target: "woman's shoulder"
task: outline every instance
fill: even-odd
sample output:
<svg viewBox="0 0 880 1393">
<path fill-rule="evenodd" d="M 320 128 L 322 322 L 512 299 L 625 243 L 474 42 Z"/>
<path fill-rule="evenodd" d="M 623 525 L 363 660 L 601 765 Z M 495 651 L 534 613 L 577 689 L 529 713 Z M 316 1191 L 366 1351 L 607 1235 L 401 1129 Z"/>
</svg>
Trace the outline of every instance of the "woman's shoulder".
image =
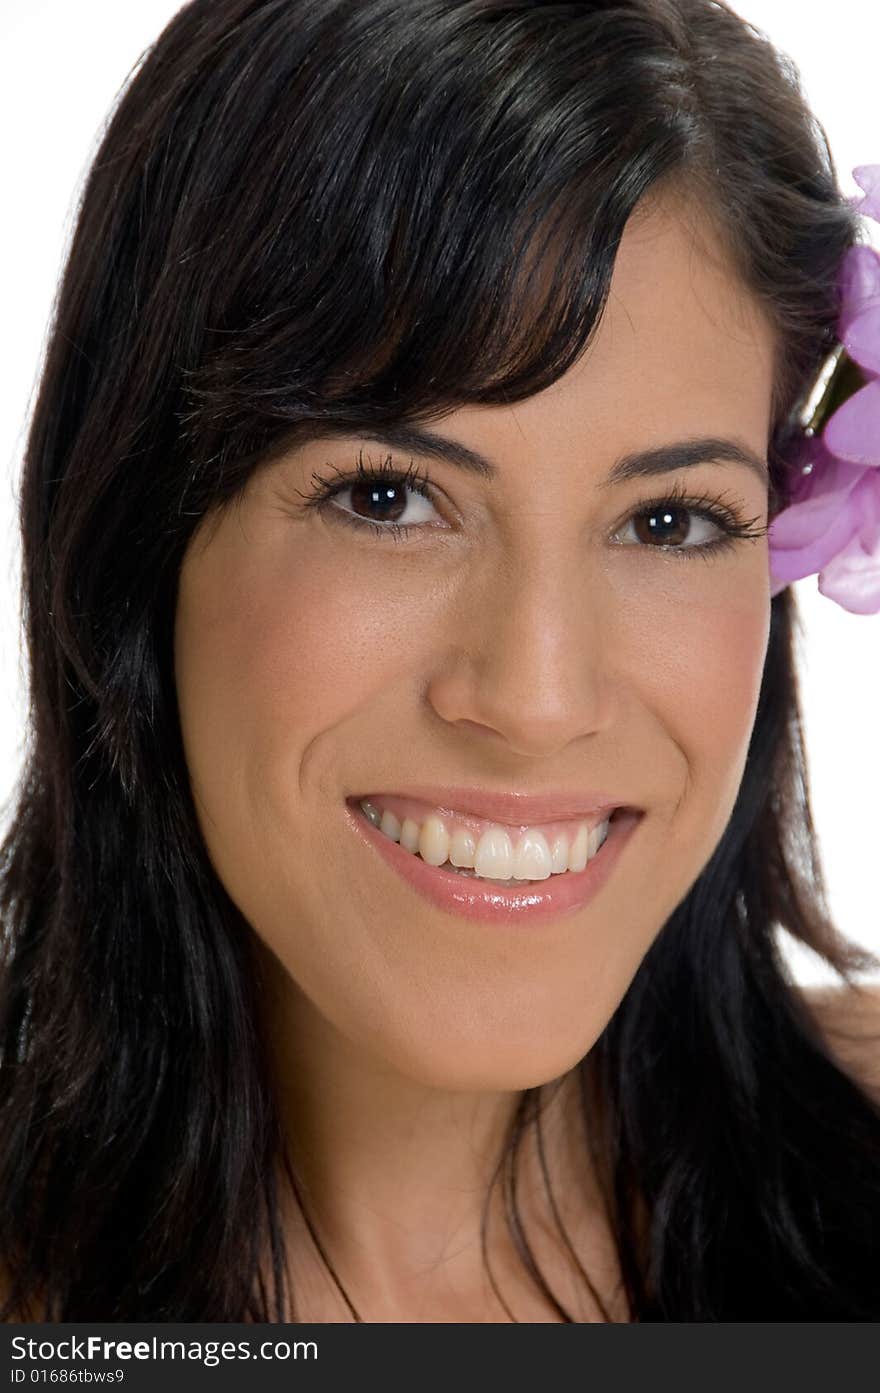
<svg viewBox="0 0 880 1393">
<path fill-rule="evenodd" d="M 801 987 L 800 992 L 834 1057 L 859 1084 L 880 1099 L 880 982 L 869 982 L 850 987 L 845 986 Z"/>
</svg>

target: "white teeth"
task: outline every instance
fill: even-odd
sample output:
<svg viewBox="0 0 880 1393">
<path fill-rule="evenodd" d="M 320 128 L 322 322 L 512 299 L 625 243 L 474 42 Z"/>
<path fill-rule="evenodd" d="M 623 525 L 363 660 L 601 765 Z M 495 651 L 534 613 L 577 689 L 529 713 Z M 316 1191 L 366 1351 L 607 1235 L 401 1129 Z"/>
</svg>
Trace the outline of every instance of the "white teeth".
<svg viewBox="0 0 880 1393">
<path fill-rule="evenodd" d="M 455 825 L 450 833 L 439 814 L 429 814 L 421 824 L 406 816 L 402 821 L 389 809 L 380 810 L 366 799 L 359 804 L 371 824 L 410 853 L 419 855 L 426 863 L 436 867 L 448 864 L 474 876 L 501 882 L 545 880 L 552 875 L 583 871 L 608 836 L 609 818 L 589 831 L 585 822 L 577 825 L 573 840 L 562 833 L 556 835 L 551 849 L 544 834 L 539 829 L 524 829 L 515 847 L 507 830 L 497 825 L 489 825 L 478 839 L 470 828 Z"/>
<path fill-rule="evenodd" d="M 474 870 L 478 876 L 494 879 L 509 879 L 513 875 L 514 853 L 510 836 L 500 827 L 489 827 L 482 833 L 477 844 L 474 861 Z"/>
<path fill-rule="evenodd" d="M 476 839 L 472 832 L 466 828 L 457 827 L 453 831 L 450 843 L 449 859 L 454 867 L 474 869 L 476 847 Z"/>
<path fill-rule="evenodd" d="M 595 827 L 589 834 L 588 845 L 588 860 L 592 859 L 601 847 L 608 834 L 608 818 Z"/>
<path fill-rule="evenodd" d="M 403 821 L 400 833 L 400 845 L 412 853 L 417 853 L 419 845 L 419 824 L 412 819 L 406 817 Z"/>
<path fill-rule="evenodd" d="M 541 832 L 536 830 L 529 830 L 523 834 L 517 848 L 514 860 L 513 876 L 518 879 L 544 880 L 552 874 L 552 858 L 547 840 Z"/>
<path fill-rule="evenodd" d="M 437 814 L 430 814 L 423 823 L 420 831 L 418 847 L 420 856 L 430 865 L 440 866 L 449 858 L 450 839 L 443 822 Z"/>
<path fill-rule="evenodd" d="M 568 868 L 569 841 L 563 834 L 558 834 L 555 840 L 552 853 L 552 872 L 556 874 L 565 872 Z"/>
<path fill-rule="evenodd" d="M 568 870 L 574 872 L 582 871 L 586 866 L 588 858 L 589 836 L 586 824 L 581 824 L 572 843 L 568 859 Z"/>
</svg>

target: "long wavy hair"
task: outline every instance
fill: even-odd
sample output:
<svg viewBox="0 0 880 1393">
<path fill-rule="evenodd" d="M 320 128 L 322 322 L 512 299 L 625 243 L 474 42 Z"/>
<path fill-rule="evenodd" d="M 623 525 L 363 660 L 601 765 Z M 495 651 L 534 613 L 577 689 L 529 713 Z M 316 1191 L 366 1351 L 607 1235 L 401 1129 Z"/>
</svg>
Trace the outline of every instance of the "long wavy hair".
<svg viewBox="0 0 880 1393">
<path fill-rule="evenodd" d="M 84 184 L 26 444 L 21 490 L 23 614 L 30 692 L 28 743 L 0 860 L 0 1255 L 10 1280 L 2 1317 L 29 1309 L 46 1321 L 269 1321 L 295 1318 L 282 1230 L 277 1160 L 284 1146 L 271 1080 L 253 935 L 212 870 L 193 810 L 176 706 L 171 643 L 180 560 L 200 519 L 236 500 L 259 464 L 311 435 L 528 397 L 560 378 L 587 346 L 605 302 L 622 229 L 642 198 L 671 186 L 712 218 L 720 245 L 780 331 L 770 447 L 772 507 L 784 503 L 798 406 L 835 341 L 840 258 L 861 234 L 839 187 L 824 132 L 807 108 L 793 64 L 717 0 L 405 0 L 192 0 L 137 62 L 110 116 Z M 815 951 L 848 983 L 876 961 L 841 937 L 829 918 L 810 815 L 792 649 L 797 614 L 786 591 L 774 598 L 766 665 L 747 766 L 729 826 L 697 882 L 660 932 L 598 1042 L 576 1068 L 632 1320 L 867 1320 L 880 1318 L 880 1107 L 836 1059 L 792 980 L 779 944 L 781 929 Z M 516 1156 L 529 1127 L 540 1128 L 542 1088 L 524 1090 L 500 1161 L 509 1227 L 534 1281 L 569 1321 L 535 1262 L 516 1205 Z"/>
</svg>

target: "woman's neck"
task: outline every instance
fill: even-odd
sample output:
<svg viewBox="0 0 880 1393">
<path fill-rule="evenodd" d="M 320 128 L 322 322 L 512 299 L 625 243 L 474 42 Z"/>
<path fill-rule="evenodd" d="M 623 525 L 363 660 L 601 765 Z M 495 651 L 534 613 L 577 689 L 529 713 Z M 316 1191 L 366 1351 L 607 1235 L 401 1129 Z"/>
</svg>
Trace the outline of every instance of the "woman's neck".
<svg viewBox="0 0 880 1393">
<path fill-rule="evenodd" d="M 588 1158 L 575 1072 L 529 1093 L 455 1092 L 408 1079 L 335 1031 L 276 964 L 268 993 L 271 1062 L 287 1156 L 278 1166 L 290 1276 L 300 1319 L 354 1319 L 340 1287 L 365 1321 L 550 1321 L 564 1319 L 552 1296 L 530 1276 L 512 1238 L 505 1215 L 505 1181 L 498 1169 L 509 1133 L 521 1132 L 516 1168 L 516 1205 L 537 1265 L 560 1302 L 578 1320 L 604 1318 L 578 1268 L 578 1261 L 597 1267 L 594 1279 L 606 1292 L 617 1279 L 616 1254 Z M 553 1204 L 576 1252 L 570 1253 L 554 1218 Z M 502 1297 L 492 1287 L 483 1251 L 484 1229 L 487 1257 Z M 540 1126 L 522 1115 L 541 1103 Z"/>
</svg>

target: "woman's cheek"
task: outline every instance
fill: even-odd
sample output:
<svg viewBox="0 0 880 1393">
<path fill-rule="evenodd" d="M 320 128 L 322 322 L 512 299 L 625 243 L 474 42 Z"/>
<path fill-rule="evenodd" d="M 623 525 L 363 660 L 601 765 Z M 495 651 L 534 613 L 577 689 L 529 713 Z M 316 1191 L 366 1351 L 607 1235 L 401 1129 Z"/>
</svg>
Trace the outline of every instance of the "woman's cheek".
<svg viewBox="0 0 880 1393">
<path fill-rule="evenodd" d="M 412 601 L 404 591 L 394 593 L 375 558 L 346 556 L 345 549 L 308 537 L 300 528 L 247 530 L 240 536 L 231 519 L 225 521 L 206 551 L 195 556 L 183 570 L 178 608 L 176 642 L 178 672 L 220 678 L 211 697 L 231 723 L 249 725 L 256 711 L 276 729 L 292 734 L 339 716 L 385 680 L 388 670 L 401 657 L 402 638 L 413 633 Z"/>
<path fill-rule="evenodd" d="M 728 573 L 701 587 L 692 586 L 687 603 L 644 607 L 646 615 L 651 611 L 654 660 L 649 664 L 654 675 L 650 701 L 663 713 L 661 719 L 672 742 L 680 749 L 686 768 L 686 787 L 679 810 L 685 827 L 697 822 L 705 825 L 708 845 L 719 839 L 733 809 L 745 764 L 758 701 L 769 634 L 770 606 L 765 575 L 758 568 L 730 567 Z M 680 564 L 703 566 L 697 561 Z M 649 642 L 646 625 L 644 644 Z"/>
<path fill-rule="evenodd" d="M 290 730 L 335 726 L 346 717 L 387 698 L 399 686 L 430 641 L 431 625 L 424 620 L 432 608 L 425 596 L 424 579 L 405 566 L 388 567 L 361 547 L 350 558 L 341 547 L 306 547 L 274 580 L 260 579 L 255 590 L 252 616 L 245 617 L 242 635 L 251 690 L 267 695 L 270 715 L 276 714 L 280 725 Z"/>
</svg>

